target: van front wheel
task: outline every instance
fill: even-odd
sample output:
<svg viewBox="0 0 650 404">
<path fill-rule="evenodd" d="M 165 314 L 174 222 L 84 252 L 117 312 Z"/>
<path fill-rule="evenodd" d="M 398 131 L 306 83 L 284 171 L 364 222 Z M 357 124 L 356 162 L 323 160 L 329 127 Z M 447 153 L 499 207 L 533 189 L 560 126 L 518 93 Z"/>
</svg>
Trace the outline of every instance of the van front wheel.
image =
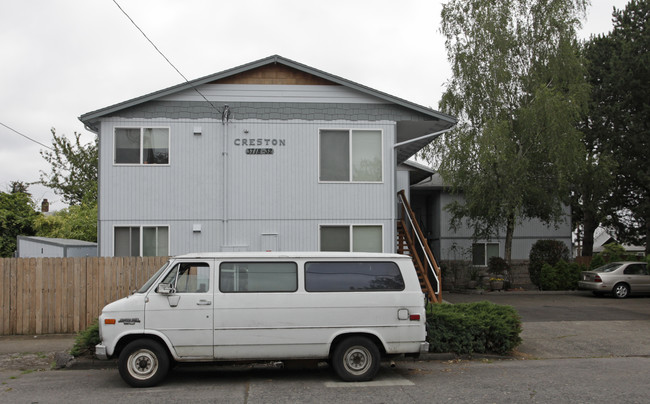
<svg viewBox="0 0 650 404">
<path fill-rule="evenodd" d="M 335 348 L 332 355 L 331 362 L 333 368 L 336 374 L 344 381 L 365 381 L 372 380 L 378 371 L 380 366 L 380 353 L 378 348 L 374 342 L 367 338 L 358 336 L 360 337 L 349 337 L 340 342 Z"/>
<path fill-rule="evenodd" d="M 120 354 L 118 362 L 119 372 L 124 381 L 128 384 L 134 387 L 152 387 L 159 383 L 166 375 L 169 369 L 170 365 L 169 357 L 166 351 L 158 342 L 148 339 L 139 339 L 129 343 Z"/>
</svg>

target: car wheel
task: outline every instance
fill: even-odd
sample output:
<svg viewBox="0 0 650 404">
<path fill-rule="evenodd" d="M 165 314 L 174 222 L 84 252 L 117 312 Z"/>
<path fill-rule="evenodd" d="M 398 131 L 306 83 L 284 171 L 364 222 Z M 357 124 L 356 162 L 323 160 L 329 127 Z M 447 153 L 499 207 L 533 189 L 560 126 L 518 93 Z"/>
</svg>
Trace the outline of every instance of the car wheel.
<svg viewBox="0 0 650 404">
<path fill-rule="evenodd" d="M 630 292 L 629 286 L 623 283 L 620 283 L 615 285 L 612 291 L 615 297 L 618 298 L 627 298 Z"/>
<path fill-rule="evenodd" d="M 335 372 L 343 381 L 367 381 L 373 379 L 379 369 L 381 356 L 377 345 L 369 339 L 365 337 L 349 337 L 340 342 L 334 349 L 331 362 Z"/>
<path fill-rule="evenodd" d="M 161 346 L 158 342 L 148 339 L 140 339 L 131 342 L 123 349 L 119 356 L 118 364 L 119 372 L 124 381 L 131 386 L 136 387 L 152 387 L 159 383 L 167 375 L 170 365 L 170 360 L 165 348 Z"/>
</svg>

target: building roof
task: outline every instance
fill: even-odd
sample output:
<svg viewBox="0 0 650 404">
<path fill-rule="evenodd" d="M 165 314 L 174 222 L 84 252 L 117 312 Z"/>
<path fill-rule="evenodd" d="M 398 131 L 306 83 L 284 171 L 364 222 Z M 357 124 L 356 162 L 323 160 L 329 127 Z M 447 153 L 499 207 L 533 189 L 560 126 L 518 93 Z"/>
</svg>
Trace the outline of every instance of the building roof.
<svg viewBox="0 0 650 404">
<path fill-rule="evenodd" d="M 435 139 L 437 133 L 453 128 L 457 122 L 456 118 L 423 106 L 360 84 L 277 55 L 269 57 L 173 86 L 81 115 L 78 119 L 92 131 L 97 132 L 97 122 L 103 117 L 108 116 L 122 110 L 136 106 L 187 90 L 195 89 L 199 86 L 225 80 L 234 76 L 267 66 L 277 64 L 305 73 L 333 84 L 341 85 L 359 92 L 408 109 L 429 118 L 421 121 L 408 121 L 398 122 L 397 129 L 396 149 L 398 162 L 405 161 L 430 142 Z"/>
<path fill-rule="evenodd" d="M 18 239 L 21 239 L 40 243 L 50 245 L 61 247 L 97 247 L 97 243 L 73 239 L 52 238 L 31 236 L 18 236 Z"/>
</svg>

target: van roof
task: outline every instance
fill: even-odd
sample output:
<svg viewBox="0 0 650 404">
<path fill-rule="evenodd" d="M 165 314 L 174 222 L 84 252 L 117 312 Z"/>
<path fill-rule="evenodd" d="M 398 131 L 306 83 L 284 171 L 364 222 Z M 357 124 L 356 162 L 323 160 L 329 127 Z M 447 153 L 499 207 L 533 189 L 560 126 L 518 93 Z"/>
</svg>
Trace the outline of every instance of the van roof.
<svg viewBox="0 0 650 404">
<path fill-rule="evenodd" d="M 321 259 L 325 258 L 340 259 L 410 259 L 411 257 L 402 254 L 386 253 L 343 252 L 206 252 L 202 253 L 192 253 L 175 256 L 174 258 L 211 258 L 222 259 L 231 258 L 236 259 L 253 258 L 257 259 L 262 258 L 284 258 L 299 259 L 312 258 Z"/>
</svg>

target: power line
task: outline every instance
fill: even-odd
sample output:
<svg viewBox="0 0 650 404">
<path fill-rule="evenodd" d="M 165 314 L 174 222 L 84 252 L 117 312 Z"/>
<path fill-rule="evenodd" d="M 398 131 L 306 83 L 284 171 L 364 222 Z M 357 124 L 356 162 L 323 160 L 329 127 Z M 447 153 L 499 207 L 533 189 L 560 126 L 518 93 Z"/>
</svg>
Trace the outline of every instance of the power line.
<svg viewBox="0 0 650 404">
<path fill-rule="evenodd" d="M 154 48 L 167 62 L 189 85 L 189 81 L 180 71 L 163 53 L 145 33 L 135 22 L 129 15 L 120 5 L 116 0 L 112 0 L 114 3 L 120 10 L 131 22 L 145 38 Z M 219 114 L 223 113 L 210 101 L 192 84 L 192 87 L 204 100 L 210 104 L 212 108 L 216 110 Z"/>
<path fill-rule="evenodd" d="M 26 135 L 25 135 L 1 122 L 0 121 L 0 125 L 23 137 L 46 148 L 51 150 L 54 151 L 54 149 L 53 148 L 42 143 Z"/>
</svg>

